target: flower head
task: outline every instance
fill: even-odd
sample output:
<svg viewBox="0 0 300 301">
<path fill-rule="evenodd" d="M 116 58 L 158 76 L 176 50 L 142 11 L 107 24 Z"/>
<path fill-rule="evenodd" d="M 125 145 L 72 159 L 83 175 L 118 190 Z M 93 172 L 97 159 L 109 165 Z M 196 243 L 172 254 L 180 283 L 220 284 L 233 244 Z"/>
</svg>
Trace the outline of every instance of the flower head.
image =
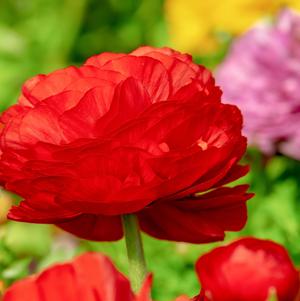
<svg viewBox="0 0 300 301">
<path fill-rule="evenodd" d="M 96 253 L 87 253 L 80 256 L 71 262 L 57 265 L 49 268 L 38 275 L 29 277 L 19 281 L 12 285 L 4 294 L 3 301 L 79 301 L 97 301 L 101 300 L 106 301 L 151 301 L 150 294 L 150 287 L 151 281 L 147 279 L 139 295 L 135 295 L 132 291 L 128 279 L 116 269 L 110 260 L 106 257 Z"/>
<path fill-rule="evenodd" d="M 245 133 L 250 143 L 257 146 L 266 154 L 272 154 L 277 151 L 300 160 L 300 134 L 299 130 L 300 124 L 300 98 L 299 94 L 300 76 L 300 15 L 287 10 L 280 14 L 275 24 L 268 23 L 255 27 L 234 43 L 232 48 L 224 62 L 217 72 L 217 80 L 224 91 L 224 101 L 239 105 L 245 117 Z"/>
<path fill-rule="evenodd" d="M 222 1 L 214 0 L 207 1 L 205 0 L 168 0 L 166 3 L 166 17 L 168 22 L 171 40 L 172 44 L 177 48 L 183 51 L 187 51 L 192 53 L 205 54 L 217 50 L 224 39 L 224 34 L 236 36 L 243 33 L 256 22 L 260 19 L 272 15 L 284 6 L 289 6 L 300 10 L 300 3 L 296 0 L 225 0 Z"/>
<path fill-rule="evenodd" d="M 278 297 L 278 301 L 294 301 L 300 288 L 300 282 L 299 273 L 295 268 L 285 249 L 281 246 L 271 241 L 251 238 L 244 238 L 224 247 L 220 247 L 201 257 L 196 264 L 197 271 L 202 287 L 201 295 L 199 296 L 199 300 L 212 301 L 230 301 L 234 300 L 245 301 L 267 301 L 269 296 L 274 294 Z"/>
<path fill-rule="evenodd" d="M 8 109 L 1 117 L 0 152 L 0 181 L 6 188 L 22 196 L 24 200 L 20 205 L 11 209 L 9 219 L 37 223 L 52 223 L 80 237 L 93 240 L 115 240 L 122 238 L 121 214 L 136 213 L 143 231 L 157 238 L 198 243 L 223 239 L 225 230 L 240 230 L 246 222 L 246 201 L 251 195 L 246 193 L 247 185 L 228 188 L 223 186 L 245 174 L 248 169 L 237 164 L 246 149 L 246 139 L 241 135 L 242 117 L 237 107 L 220 103 L 221 92 L 208 70 L 192 62 L 191 57 L 166 48 L 158 49 L 143 46 L 130 54 L 103 53 L 90 58 L 81 68 L 71 67 L 56 71 L 48 75 L 40 75 L 25 83 L 18 104 Z"/>
</svg>

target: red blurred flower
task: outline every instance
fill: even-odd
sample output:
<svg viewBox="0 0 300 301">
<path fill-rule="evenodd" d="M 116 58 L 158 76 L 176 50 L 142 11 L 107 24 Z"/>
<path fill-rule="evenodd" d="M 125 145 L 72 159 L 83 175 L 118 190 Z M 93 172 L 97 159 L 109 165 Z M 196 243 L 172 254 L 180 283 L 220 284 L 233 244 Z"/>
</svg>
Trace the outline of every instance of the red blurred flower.
<svg viewBox="0 0 300 301">
<path fill-rule="evenodd" d="M 129 54 L 105 53 L 92 57 L 80 68 L 71 67 L 45 75 L 39 75 L 25 83 L 18 104 L 7 110 L 1 117 L 2 131 L 0 138 L 0 179 L 5 188 L 22 196 L 25 200 L 17 207 L 13 207 L 9 214 L 9 219 L 37 223 L 52 223 L 80 237 L 92 240 L 117 240 L 123 236 L 120 215 L 128 213 L 137 213 L 142 230 L 157 238 L 198 243 L 223 240 L 225 230 L 235 231 L 241 229 L 246 221 L 246 201 L 249 197 L 246 185 L 226 189 L 224 185 L 244 175 L 248 169 L 237 164 L 246 149 L 246 139 L 241 135 L 242 117 L 237 107 L 220 103 L 221 92 L 208 70 L 193 63 L 190 56 L 179 53 L 167 48 L 158 49 L 142 47 Z"/>
<path fill-rule="evenodd" d="M 151 278 L 147 279 L 139 295 L 135 296 L 131 290 L 129 280 L 119 272 L 118 272 L 110 260 L 106 257 L 96 253 L 87 253 L 76 258 L 73 262 L 57 265 L 49 268 L 37 276 L 32 276 L 19 281 L 12 285 L 6 292 L 2 301 L 79 301 L 97 301 L 101 300 L 106 301 L 151 301 L 150 292 Z"/>
<path fill-rule="evenodd" d="M 285 249 L 281 246 L 271 241 L 251 238 L 246 238 L 237 241 L 227 246 L 214 249 L 213 251 L 201 257 L 196 264 L 197 271 L 202 287 L 201 294 L 198 301 L 267 301 L 269 296 L 276 293 L 279 301 L 294 301 L 300 288 L 299 272 L 294 267 Z"/>
</svg>

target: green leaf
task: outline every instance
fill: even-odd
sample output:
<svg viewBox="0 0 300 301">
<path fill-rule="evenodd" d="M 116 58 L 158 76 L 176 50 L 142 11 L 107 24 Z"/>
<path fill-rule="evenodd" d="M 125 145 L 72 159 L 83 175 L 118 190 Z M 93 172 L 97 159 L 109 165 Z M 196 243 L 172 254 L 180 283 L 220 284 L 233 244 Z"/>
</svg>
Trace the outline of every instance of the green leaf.
<svg viewBox="0 0 300 301">
<path fill-rule="evenodd" d="M 23 278 L 28 275 L 29 271 L 29 265 L 31 261 L 31 258 L 26 258 L 16 261 L 7 268 L 2 272 L 2 278 L 9 282 L 15 281 L 15 280 Z"/>
<path fill-rule="evenodd" d="M 38 257 L 46 255 L 49 251 L 51 246 L 51 238 L 52 238 L 50 226 L 46 225 L 41 225 L 22 223 L 13 222 L 9 222 L 6 226 L 4 236 L 4 241 L 7 247 L 13 251 L 17 255 L 21 256 L 25 255 L 29 255 Z"/>
</svg>

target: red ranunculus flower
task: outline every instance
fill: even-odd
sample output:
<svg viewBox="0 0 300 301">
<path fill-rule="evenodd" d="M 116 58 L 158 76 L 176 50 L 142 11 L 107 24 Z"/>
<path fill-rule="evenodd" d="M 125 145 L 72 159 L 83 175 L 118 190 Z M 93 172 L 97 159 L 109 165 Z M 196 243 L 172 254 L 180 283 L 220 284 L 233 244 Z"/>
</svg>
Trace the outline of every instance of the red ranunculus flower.
<svg viewBox="0 0 300 301">
<path fill-rule="evenodd" d="M 116 270 L 114 266 L 108 258 L 96 253 L 87 253 L 76 258 L 73 262 L 57 265 L 49 268 L 37 276 L 32 276 L 19 281 L 12 285 L 4 294 L 3 301 L 101 301 L 151 301 L 150 294 L 150 278 L 146 280 L 144 285 L 139 295 L 135 296 L 130 287 L 130 284 L 126 277 Z"/>
<path fill-rule="evenodd" d="M 247 141 L 241 134 L 242 118 L 238 107 L 220 103 L 221 92 L 208 70 L 193 63 L 190 56 L 166 48 L 158 49 L 143 46 L 129 54 L 105 53 L 91 57 L 81 68 L 71 67 L 54 72 L 48 75 L 40 75 L 26 82 L 17 105 L 8 109 L 1 117 L 0 153 L 0 180 L 5 188 L 22 196 L 24 200 L 19 206 L 11 209 L 8 217 L 13 220 L 36 223 L 52 223 L 82 238 L 93 240 L 117 240 L 123 236 L 120 214 L 136 213 L 143 231 L 157 238 L 198 243 L 222 240 L 226 230 L 235 231 L 241 229 L 246 221 L 246 201 L 249 197 L 246 185 L 231 188 L 223 186 L 247 173 L 247 167 L 240 166 L 238 162 L 245 151 Z"/>
<path fill-rule="evenodd" d="M 281 246 L 271 241 L 251 238 L 246 238 L 237 241 L 227 246 L 214 249 L 213 251 L 201 257 L 196 264 L 197 271 L 202 287 L 201 295 L 198 300 L 205 301 L 267 301 L 269 296 L 275 293 L 279 301 L 295 301 L 296 296 L 299 291 L 300 286 L 299 273 L 293 265 L 285 249 Z"/>
</svg>

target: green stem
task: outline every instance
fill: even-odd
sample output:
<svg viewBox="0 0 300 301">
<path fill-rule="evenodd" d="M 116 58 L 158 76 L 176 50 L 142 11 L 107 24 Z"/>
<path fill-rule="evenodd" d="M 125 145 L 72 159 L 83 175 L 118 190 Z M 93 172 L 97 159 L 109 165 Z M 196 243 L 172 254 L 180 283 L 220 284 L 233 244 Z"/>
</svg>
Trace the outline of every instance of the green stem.
<svg viewBox="0 0 300 301">
<path fill-rule="evenodd" d="M 127 215 L 123 215 L 122 220 L 123 218 L 123 225 L 125 236 L 127 252 L 129 264 L 129 275 L 131 283 L 132 288 L 136 293 L 140 289 L 146 276 L 147 270 L 146 272 L 146 267 L 143 248 L 141 236 L 138 223 L 137 217 L 133 214 L 129 214 Z"/>
</svg>

